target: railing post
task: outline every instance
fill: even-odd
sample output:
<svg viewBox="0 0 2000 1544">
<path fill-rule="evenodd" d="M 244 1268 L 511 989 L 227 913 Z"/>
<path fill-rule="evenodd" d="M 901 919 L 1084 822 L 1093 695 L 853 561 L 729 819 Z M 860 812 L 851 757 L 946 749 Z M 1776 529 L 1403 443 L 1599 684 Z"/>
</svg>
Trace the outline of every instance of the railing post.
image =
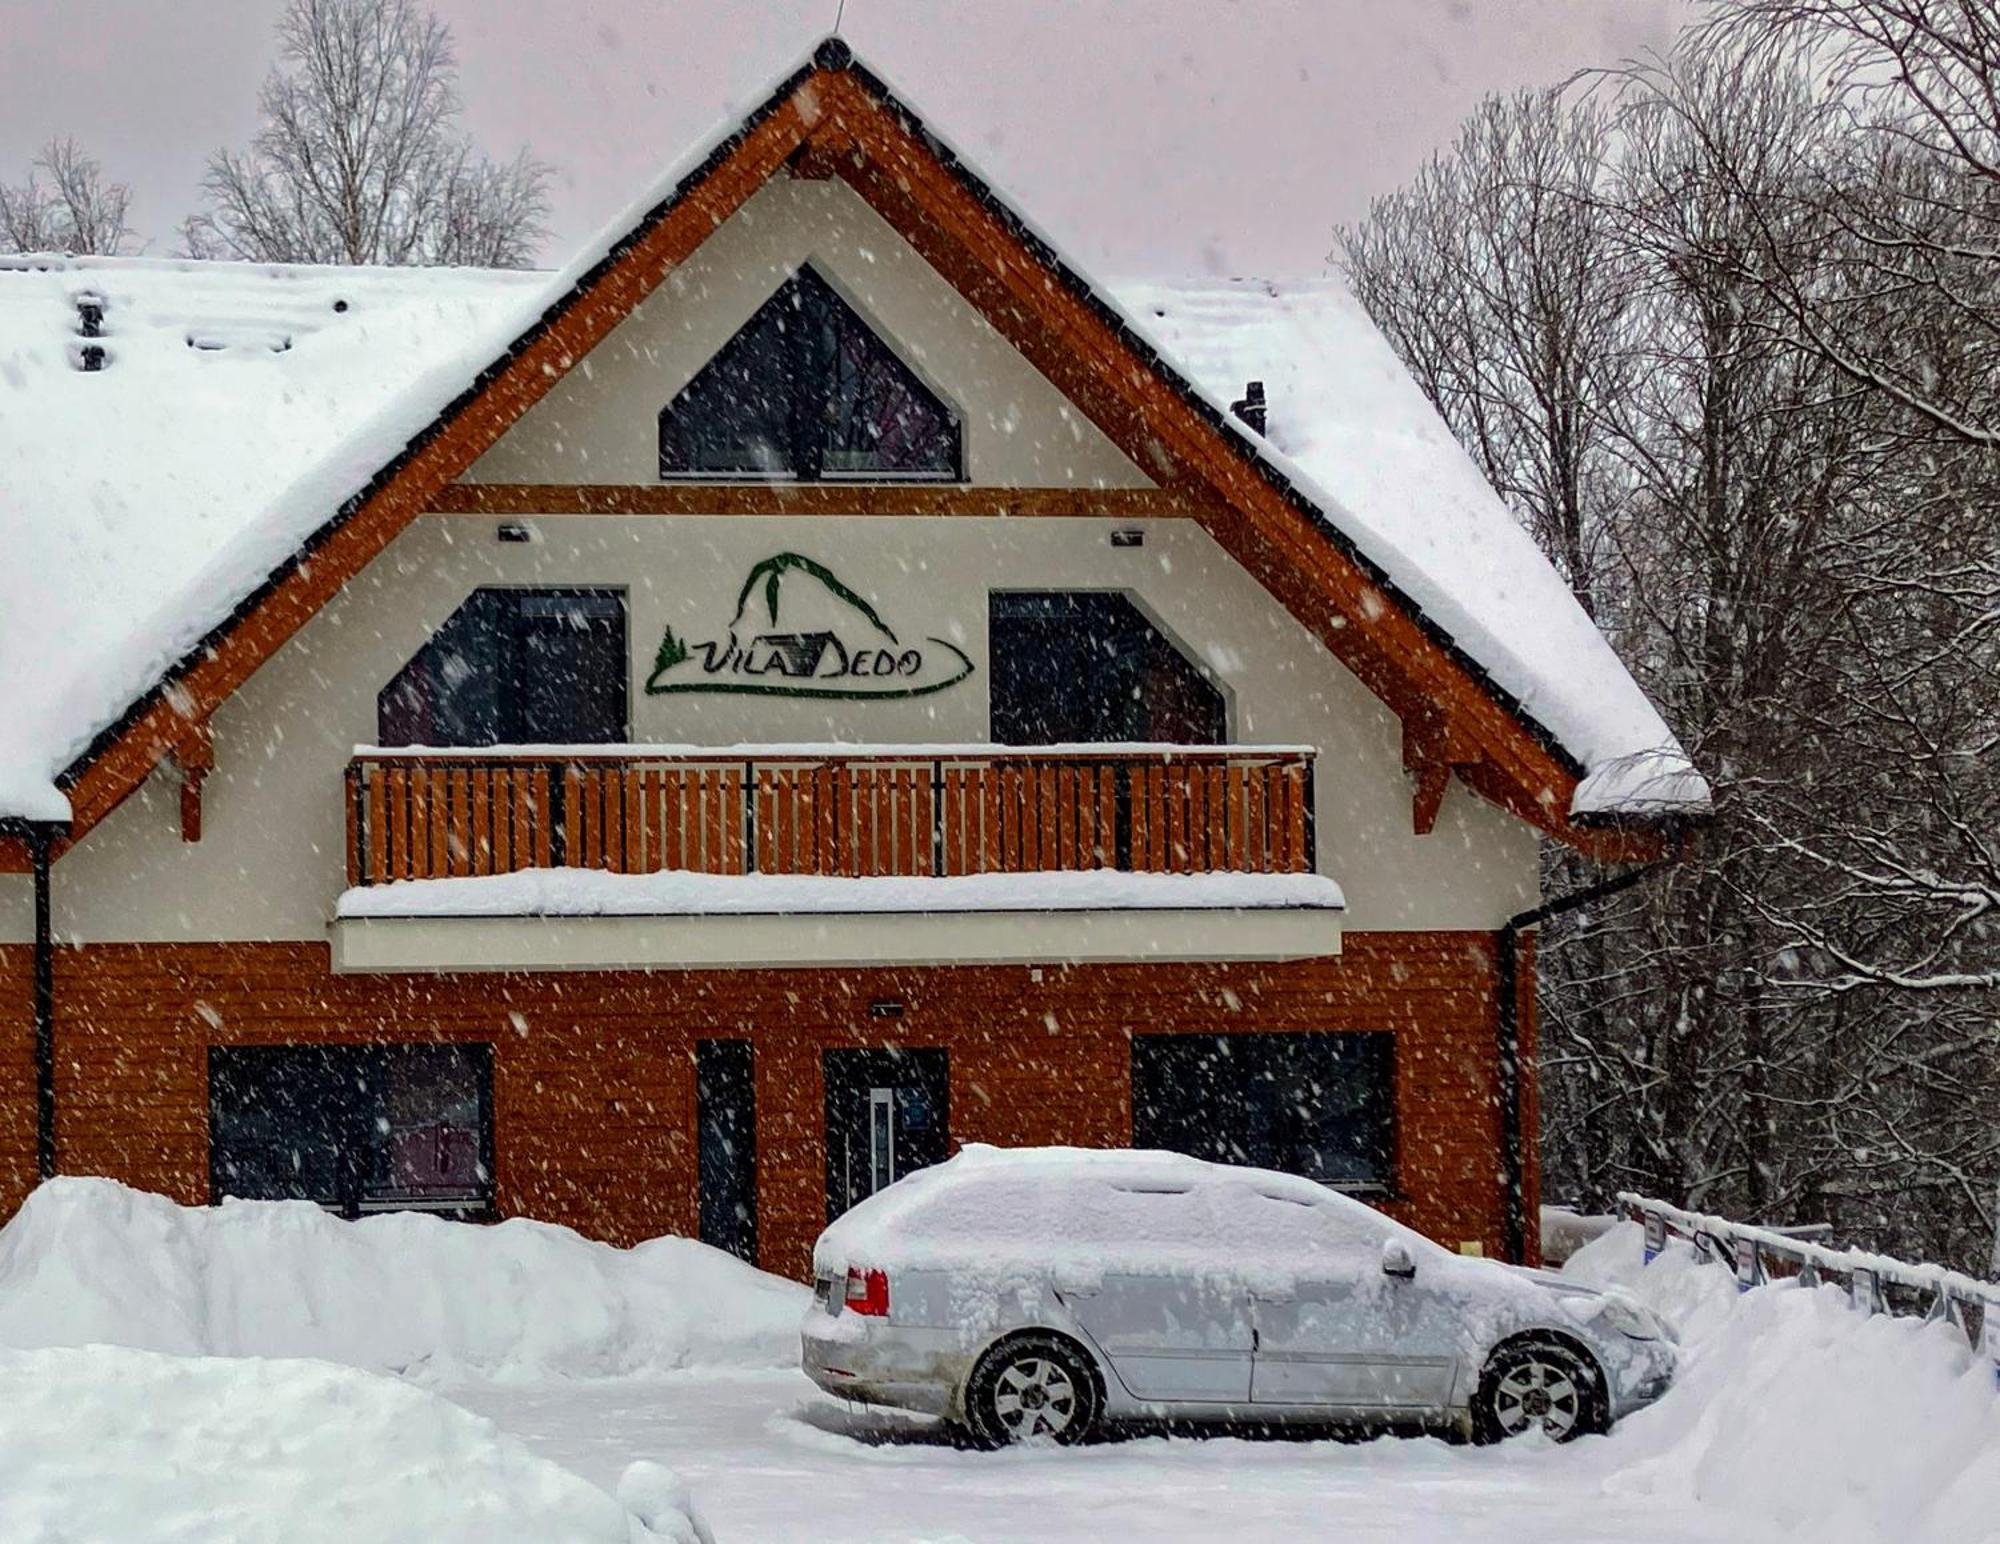
<svg viewBox="0 0 2000 1544">
<path fill-rule="evenodd" d="M 1132 814 L 1134 763 L 1128 758 L 1114 764 L 1116 794 L 1114 812 L 1114 866 L 1119 872 L 1131 872 L 1133 865 L 1132 842 Z"/>
<path fill-rule="evenodd" d="M 932 831 L 932 877 L 942 877 L 945 871 L 944 852 L 945 845 L 944 774 L 942 759 L 934 759 L 930 762 Z"/>
<path fill-rule="evenodd" d="M 560 762 L 547 763 L 550 791 L 548 816 L 551 867 L 567 867 L 567 798 L 568 764 Z"/>
<path fill-rule="evenodd" d="M 351 888 L 361 884 L 364 870 L 364 819 L 362 805 L 360 770 L 357 763 L 350 761 L 344 770 L 343 779 L 346 798 L 346 855 L 347 885 Z"/>
<path fill-rule="evenodd" d="M 743 764 L 743 799 L 744 811 L 741 835 L 744 846 L 742 872 L 747 874 L 758 872 L 757 816 L 756 811 L 759 790 L 755 762 L 747 759 Z"/>
<path fill-rule="evenodd" d="M 1308 754 L 1303 757 L 1305 771 L 1303 796 L 1304 842 L 1306 862 L 1304 872 L 1313 873 L 1317 871 L 1316 830 L 1316 757 Z"/>
</svg>

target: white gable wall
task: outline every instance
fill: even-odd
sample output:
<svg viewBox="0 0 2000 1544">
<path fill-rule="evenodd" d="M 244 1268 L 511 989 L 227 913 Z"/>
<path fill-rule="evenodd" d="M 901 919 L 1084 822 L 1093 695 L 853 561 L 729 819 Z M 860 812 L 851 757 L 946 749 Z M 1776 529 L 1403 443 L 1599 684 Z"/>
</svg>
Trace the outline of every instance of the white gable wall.
<svg viewBox="0 0 2000 1544">
<path fill-rule="evenodd" d="M 499 543 L 489 518 L 427 515 L 222 707 L 214 722 L 217 764 L 204 789 L 204 840 L 179 841 L 177 777 L 168 766 L 56 866 L 57 926 L 86 940 L 322 938 L 343 878 L 342 773 L 354 745 L 375 739 L 377 694 L 434 629 L 481 583 L 623 586 L 629 610 L 633 733 L 639 741 L 731 744 L 748 741 L 978 742 L 988 739 L 985 599 L 988 588 L 1112 588 L 1125 590 L 1215 672 L 1229 696 L 1233 740 L 1319 746 L 1317 827 L 1320 867 L 1347 890 L 1347 928 L 1492 928 L 1533 899 L 1537 844 L 1532 830 L 1456 786 L 1432 835 L 1411 832 L 1411 785 L 1400 764 L 1400 729 L 1392 715 L 1191 521 L 1153 521 L 1139 550 L 1111 547 L 1112 522 L 1044 519 L 543 517 L 535 545 Z M 724 631 L 745 572 L 759 559 L 789 549 L 827 562 L 905 637 L 958 641 L 975 665 L 970 678 L 933 696 L 905 701 L 818 702 L 756 697 L 644 695 L 643 685 L 664 625 L 698 639 Z"/>
<path fill-rule="evenodd" d="M 961 416 L 969 481 L 977 485 L 1145 487 L 1149 480 L 845 182 L 779 179 L 767 183 L 469 471 L 468 482 L 652 484 L 658 480 L 658 412 L 796 270 L 809 262 Z"/>
<path fill-rule="evenodd" d="M 376 739 L 376 695 L 431 634 L 483 583 L 622 588 L 628 608 L 632 737 L 646 743 L 987 741 L 986 593 L 992 588 L 1125 590 L 1214 674 L 1227 693 L 1235 742 L 1317 745 L 1319 867 L 1346 888 L 1349 929 L 1491 929 L 1534 897 L 1537 843 L 1531 829 L 1455 787 L 1433 835 L 1414 836 L 1398 726 L 1391 714 L 1195 523 L 1149 521 L 1143 548 L 1111 547 L 1112 520 L 980 517 L 529 516 L 534 543 L 501 543 L 491 517 L 431 515 L 419 519 L 218 711 L 200 844 L 179 840 L 177 775 L 169 764 L 56 866 L 56 925 L 79 941 L 322 939 L 344 879 L 342 774 L 354 745 Z M 987 486 L 1143 487 L 1147 479 L 842 183 L 777 181 L 764 190 L 476 465 L 475 479 L 657 485 L 657 414 L 662 406 L 800 262 L 810 259 L 962 414 L 972 483 Z M 692 642 L 725 637 L 738 593 L 755 563 L 784 551 L 814 558 L 862 595 L 903 640 L 942 640 L 965 652 L 973 673 L 938 694 L 902 701 L 820 701 L 716 695 L 646 696 L 643 687 L 665 628 Z M 25 880 L 0 886 L 0 938 L 26 937 Z"/>
</svg>

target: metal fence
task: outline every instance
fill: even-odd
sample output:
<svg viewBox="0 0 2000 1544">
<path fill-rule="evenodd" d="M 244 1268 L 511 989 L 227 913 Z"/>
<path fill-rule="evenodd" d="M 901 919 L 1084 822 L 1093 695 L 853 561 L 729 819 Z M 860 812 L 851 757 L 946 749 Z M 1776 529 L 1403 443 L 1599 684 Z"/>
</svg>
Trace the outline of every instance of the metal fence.
<svg viewBox="0 0 2000 1544">
<path fill-rule="evenodd" d="M 1733 1268 L 1739 1292 L 1781 1279 L 1844 1291 L 1857 1311 L 1915 1317 L 1955 1325 L 1975 1351 L 1984 1350 L 2000 1381 L 2000 1285 L 1932 1264 L 1913 1264 L 1862 1251 L 1833 1248 L 1800 1236 L 1798 1232 L 1758 1227 L 1684 1209 L 1628 1192 L 1618 1196 L 1618 1212 L 1639 1222 L 1645 1230 L 1645 1258 L 1649 1265 L 1674 1237 L 1690 1243 L 1699 1259 Z"/>
</svg>

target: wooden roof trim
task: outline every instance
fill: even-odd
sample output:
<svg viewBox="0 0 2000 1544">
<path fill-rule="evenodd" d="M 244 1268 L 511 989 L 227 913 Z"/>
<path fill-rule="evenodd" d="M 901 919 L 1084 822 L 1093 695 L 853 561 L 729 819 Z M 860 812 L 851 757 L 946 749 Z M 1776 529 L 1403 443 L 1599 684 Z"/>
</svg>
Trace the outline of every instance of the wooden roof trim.
<svg viewBox="0 0 2000 1544">
<path fill-rule="evenodd" d="M 845 74 L 825 88 L 826 119 L 814 137 L 852 141 L 831 162 L 926 257 L 1144 469 L 1196 498 L 1197 517 L 1403 719 L 1443 709 L 1458 735 L 1478 748 L 1459 748 L 1452 763 L 1488 760 L 1499 776 L 1482 778 L 1480 791 L 1546 832 L 1593 852 L 1604 849 L 1606 833 L 1576 826 L 1567 814 L 1578 772 L 1523 723 L 1516 709 L 1423 626 L 1415 609 L 1297 505 L 1295 496 L 1274 486 L 1251 455 L 1162 380 L 1157 360 L 1136 355 L 1128 338 L 1069 288 L 1049 285 L 1042 253 L 1024 247 L 1019 235 L 889 108 Z M 1319 594 L 1285 594 L 1300 573 L 1314 576 Z M 1119 382 L 1124 403 L 1106 403 L 1092 382 Z M 1254 530 L 1230 530 L 1227 509 L 1243 510 Z"/>
<path fill-rule="evenodd" d="M 1475 674 L 1423 614 L 1391 589 L 1304 498 L 1205 415 L 1201 402 L 1070 270 L 940 146 L 877 80 L 823 46 L 820 67 L 801 69 L 370 484 L 63 775 L 73 806 L 71 844 L 133 791 L 164 756 L 354 576 L 770 177 L 805 152 L 813 167 L 845 177 L 1168 492 L 1191 496 L 1205 525 L 1399 715 L 1439 704 L 1476 739 L 1485 760 L 1457 770 L 1485 796 L 1587 852 L 1629 845 L 1630 834 L 1577 827 L 1566 813 L 1577 774 L 1491 682 Z"/>
<path fill-rule="evenodd" d="M 1182 494 L 1155 489 L 850 482 L 845 480 L 815 483 L 735 483 L 671 482 L 654 485 L 604 484 L 527 484 L 455 482 L 440 490 L 427 504 L 425 513 L 484 516 L 561 517 L 574 515 L 669 516 L 798 515 L 1005 518 L 1076 518 L 1131 522 L 1191 518 L 1197 513 L 1195 502 Z"/>
<path fill-rule="evenodd" d="M 133 791 L 186 734 L 189 722 L 207 716 L 324 605 L 511 424 L 550 389 L 795 152 L 815 122 L 815 96 L 794 86 L 684 196 L 668 204 L 610 258 L 597 277 L 580 285 L 419 442 L 321 532 L 266 590 L 239 607 L 167 689 L 156 690 L 67 786 L 72 806 L 69 846 Z"/>
</svg>

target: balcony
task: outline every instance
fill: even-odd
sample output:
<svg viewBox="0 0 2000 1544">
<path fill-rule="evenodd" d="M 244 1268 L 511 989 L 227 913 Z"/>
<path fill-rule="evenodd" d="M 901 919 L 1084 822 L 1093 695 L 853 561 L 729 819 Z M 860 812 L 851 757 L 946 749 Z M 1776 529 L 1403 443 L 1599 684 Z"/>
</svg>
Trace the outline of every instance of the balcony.
<svg viewBox="0 0 2000 1544">
<path fill-rule="evenodd" d="M 1313 751 L 1296 747 L 755 746 L 725 749 L 624 746 L 360 750 L 346 772 L 347 890 L 336 925 L 337 959 L 348 969 L 573 968 L 663 964 L 858 963 L 934 960 L 1283 957 L 1337 951 L 1338 887 L 1314 874 Z M 1265 942 L 1233 944 L 1214 927 L 1222 914 L 1249 920 Z M 438 950 L 447 934 L 493 947 Z M 913 919 L 884 936 L 882 913 Z M 811 919 L 777 936 L 768 921 Z M 1284 922 L 1310 916 L 1312 936 Z"/>
</svg>

